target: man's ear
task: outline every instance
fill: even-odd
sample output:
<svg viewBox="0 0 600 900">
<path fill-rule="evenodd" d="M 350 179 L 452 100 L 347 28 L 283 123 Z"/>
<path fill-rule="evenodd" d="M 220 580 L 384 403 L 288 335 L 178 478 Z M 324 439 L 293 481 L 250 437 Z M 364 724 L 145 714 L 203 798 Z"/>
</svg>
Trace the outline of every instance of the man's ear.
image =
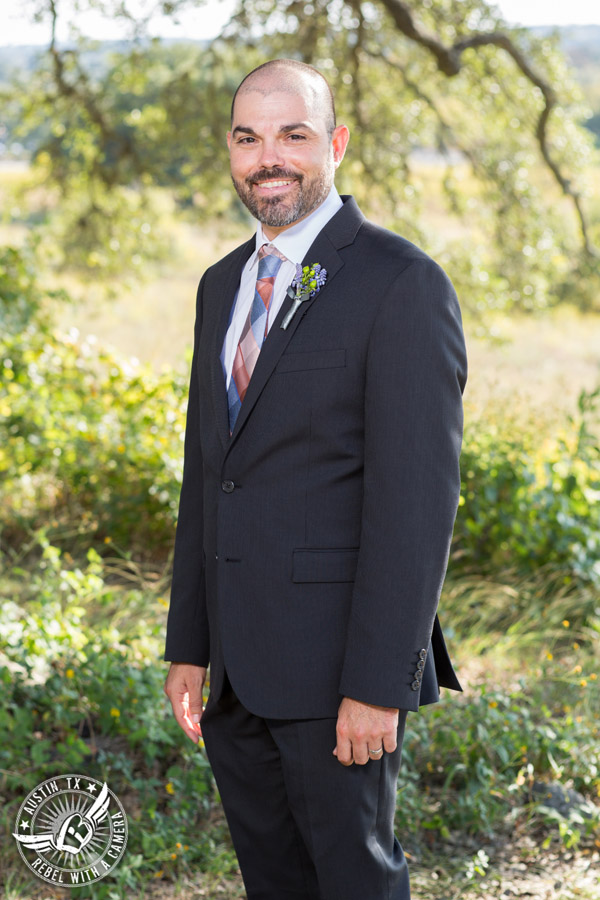
<svg viewBox="0 0 600 900">
<path fill-rule="evenodd" d="M 334 162 L 337 169 L 344 156 L 349 139 L 349 131 L 346 125 L 339 125 L 334 129 L 332 137 L 332 143 L 334 155 Z"/>
<path fill-rule="evenodd" d="M 227 144 L 229 150 L 231 147 L 232 134 L 229 130 L 229 132 L 227 132 Z"/>
</svg>

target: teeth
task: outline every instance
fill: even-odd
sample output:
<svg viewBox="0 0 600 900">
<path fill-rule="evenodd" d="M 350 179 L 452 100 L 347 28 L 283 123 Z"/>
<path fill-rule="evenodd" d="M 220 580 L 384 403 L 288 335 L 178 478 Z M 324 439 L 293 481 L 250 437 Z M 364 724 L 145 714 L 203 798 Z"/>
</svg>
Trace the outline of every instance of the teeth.
<svg viewBox="0 0 600 900">
<path fill-rule="evenodd" d="M 272 188 L 281 186 L 285 186 L 293 182 L 289 181 L 271 181 L 267 182 L 259 183 L 259 187 L 264 188 Z"/>
</svg>

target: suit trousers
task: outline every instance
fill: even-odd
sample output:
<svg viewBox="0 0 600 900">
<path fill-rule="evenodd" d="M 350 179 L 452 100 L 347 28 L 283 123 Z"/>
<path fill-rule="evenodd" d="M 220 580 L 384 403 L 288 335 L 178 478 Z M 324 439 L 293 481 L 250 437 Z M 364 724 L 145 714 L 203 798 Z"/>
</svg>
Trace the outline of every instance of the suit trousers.
<svg viewBox="0 0 600 900">
<path fill-rule="evenodd" d="M 218 700 L 209 699 L 201 723 L 207 753 L 216 780 L 249 900 L 411 900 L 407 864 L 393 829 L 397 784 L 406 712 L 400 711 L 397 750 L 365 765 L 342 766 L 333 755 L 336 739 L 336 718 L 291 720 L 260 718 L 245 709 L 229 685 Z"/>
</svg>

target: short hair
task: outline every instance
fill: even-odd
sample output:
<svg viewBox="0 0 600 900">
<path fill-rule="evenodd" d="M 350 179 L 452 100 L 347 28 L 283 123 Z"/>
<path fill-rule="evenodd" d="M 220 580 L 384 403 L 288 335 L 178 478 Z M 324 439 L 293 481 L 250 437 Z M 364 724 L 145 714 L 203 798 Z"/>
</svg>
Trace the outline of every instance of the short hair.
<svg viewBox="0 0 600 900">
<path fill-rule="evenodd" d="M 260 72 L 267 72 L 271 69 L 275 70 L 279 69 L 291 71 L 292 76 L 296 73 L 301 73 L 320 83 L 321 91 L 325 93 L 326 105 L 324 112 L 327 130 L 330 138 L 336 126 L 335 102 L 330 85 L 323 75 L 315 67 L 293 59 L 282 58 L 268 61 L 260 65 L 247 74 L 237 87 L 232 100 L 231 109 L 231 121 L 232 125 L 235 101 L 238 95 L 243 89 L 247 82 Z M 295 92 L 295 80 L 291 78 L 287 81 L 281 81 L 280 89 Z"/>
</svg>

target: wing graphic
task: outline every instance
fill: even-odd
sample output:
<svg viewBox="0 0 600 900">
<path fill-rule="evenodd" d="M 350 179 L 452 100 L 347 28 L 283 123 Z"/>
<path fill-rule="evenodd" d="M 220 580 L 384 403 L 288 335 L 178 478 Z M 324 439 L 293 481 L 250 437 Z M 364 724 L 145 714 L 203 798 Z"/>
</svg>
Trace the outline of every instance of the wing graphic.
<svg viewBox="0 0 600 900">
<path fill-rule="evenodd" d="M 56 849 L 52 836 L 52 834 L 26 835 L 22 835 L 17 833 L 13 833 L 13 837 L 30 849 L 35 850 L 40 853 L 44 852 L 51 849 Z"/>
<path fill-rule="evenodd" d="M 83 818 L 91 821 L 94 830 L 106 816 L 110 802 L 110 798 L 106 782 L 105 782 L 98 796 L 91 807 L 87 810 Z"/>
</svg>

